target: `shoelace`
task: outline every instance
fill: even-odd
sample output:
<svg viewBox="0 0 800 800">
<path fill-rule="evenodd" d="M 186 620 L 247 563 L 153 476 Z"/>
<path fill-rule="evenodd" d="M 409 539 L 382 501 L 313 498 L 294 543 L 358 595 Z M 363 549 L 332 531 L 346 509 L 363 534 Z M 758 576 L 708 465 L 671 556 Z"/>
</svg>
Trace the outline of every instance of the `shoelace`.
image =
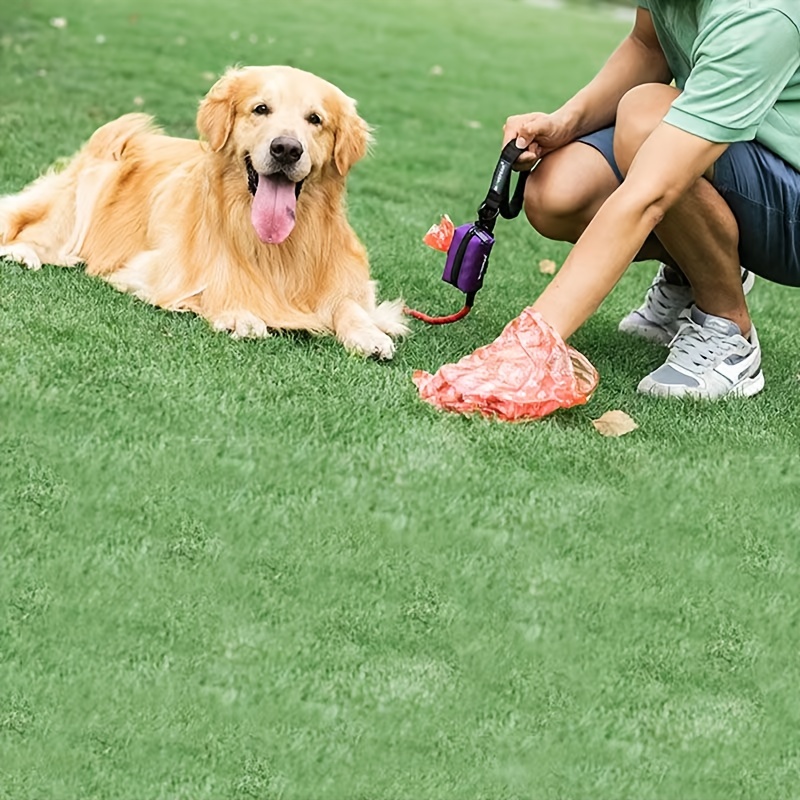
<svg viewBox="0 0 800 800">
<path fill-rule="evenodd" d="M 648 290 L 645 302 L 645 306 L 656 313 L 658 317 L 673 319 L 676 307 L 684 307 L 691 302 L 691 288 L 683 285 L 668 283 L 660 271 Z"/>
<path fill-rule="evenodd" d="M 690 319 L 686 319 L 670 344 L 670 352 L 666 363 L 678 361 L 681 367 L 685 368 L 694 373 L 701 373 L 707 370 L 710 364 L 716 365 L 736 349 L 736 345 L 728 338 L 724 338 L 720 332 L 706 329 Z M 685 361 L 682 356 L 686 357 Z"/>
</svg>

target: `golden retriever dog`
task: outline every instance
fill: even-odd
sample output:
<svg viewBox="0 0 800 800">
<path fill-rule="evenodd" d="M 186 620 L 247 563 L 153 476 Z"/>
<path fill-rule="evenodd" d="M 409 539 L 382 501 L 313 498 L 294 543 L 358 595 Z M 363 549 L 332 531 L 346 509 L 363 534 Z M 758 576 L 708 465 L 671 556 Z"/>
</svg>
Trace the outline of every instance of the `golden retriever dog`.
<svg viewBox="0 0 800 800">
<path fill-rule="evenodd" d="M 85 264 L 87 273 L 103 278 L 117 288 L 165 309 L 196 312 L 218 329 L 239 337 L 264 337 L 273 328 L 333 333 L 348 350 L 384 360 L 394 356 L 394 338 L 406 333 L 401 300 L 377 304 L 366 252 L 347 220 L 344 207 L 345 179 L 351 167 L 366 154 L 370 138 L 368 125 L 357 114 L 355 102 L 335 86 L 310 73 L 284 66 L 232 68 L 215 84 L 200 103 L 197 120 L 201 141 L 167 137 L 146 114 L 128 114 L 100 128 L 64 169 L 44 175 L 19 194 L 0 199 L 0 255 L 36 269 L 43 263 L 65 266 Z"/>
</svg>

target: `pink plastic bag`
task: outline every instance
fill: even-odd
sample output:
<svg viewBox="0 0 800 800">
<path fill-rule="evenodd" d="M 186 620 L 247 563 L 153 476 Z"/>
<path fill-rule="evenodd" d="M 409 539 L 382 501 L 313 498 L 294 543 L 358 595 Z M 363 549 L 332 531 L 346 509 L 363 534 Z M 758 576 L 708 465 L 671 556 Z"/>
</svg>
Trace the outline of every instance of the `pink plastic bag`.
<svg viewBox="0 0 800 800">
<path fill-rule="evenodd" d="M 432 248 L 443 252 L 447 252 L 453 239 L 455 230 L 453 221 L 445 214 L 439 223 L 433 225 L 428 231 L 423 238 L 423 242 Z"/>
<path fill-rule="evenodd" d="M 418 370 L 412 376 L 423 400 L 441 409 L 464 414 L 476 413 L 506 421 L 531 421 L 542 417 L 556 410 L 586 403 L 596 388 L 599 376 L 592 364 L 580 353 L 567 345 L 550 325 L 533 308 L 527 308 L 507 326 L 495 341 L 462 358 L 459 362 L 441 367 L 434 375 Z"/>
</svg>

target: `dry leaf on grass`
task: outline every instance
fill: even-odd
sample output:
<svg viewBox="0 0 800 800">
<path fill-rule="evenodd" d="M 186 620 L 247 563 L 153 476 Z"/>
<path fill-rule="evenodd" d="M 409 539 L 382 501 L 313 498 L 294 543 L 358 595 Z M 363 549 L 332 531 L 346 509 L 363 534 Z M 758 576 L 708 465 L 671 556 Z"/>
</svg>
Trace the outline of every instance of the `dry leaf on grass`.
<svg viewBox="0 0 800 800">
<path fill-rule="evenodd" d="M 544 259 L 539 262 L 539 269 L 540 273 L 548 275 L 554 275 L 556 271 L 557 267 L 556 263 L 552 260 L 548 259 Z"/>
<path fill-rule="evenodd" d="M 605 413 L 598 419 L 592 421 L 593 426 L 601 435 L 609 437 L 618 437 L 636 430 L 639 426 L 631 417 L 621 410 L 613 410 Z"/>
</svg>

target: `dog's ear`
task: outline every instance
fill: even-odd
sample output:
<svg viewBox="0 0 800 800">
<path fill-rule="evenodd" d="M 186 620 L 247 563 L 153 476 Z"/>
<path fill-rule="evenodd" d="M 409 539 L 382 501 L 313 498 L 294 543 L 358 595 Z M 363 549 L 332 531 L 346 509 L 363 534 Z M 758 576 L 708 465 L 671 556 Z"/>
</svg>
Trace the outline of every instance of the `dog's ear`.
<svg viewBox="0 0 800 800">
<path fill-rule="evenodd" d="M 233 126 L 235 114 L 235 98 L 241 72 L 240 70 L 230 70 L 214 84 L 200 104 L 197 117 L 197 127 L 200 134 L 208 143 L 212 151 L 217 152 L 224 147 L 230 136 Z"/>
<path fill-rule="evenodd" d="M 371 141 L 371 128 L 357 113 L 355 101 L 346 96 L 336 130 L 333 157 L 336 168 L 340 175 L 345 176 L 354 164 L 366 155 Z"/>
</svg>

